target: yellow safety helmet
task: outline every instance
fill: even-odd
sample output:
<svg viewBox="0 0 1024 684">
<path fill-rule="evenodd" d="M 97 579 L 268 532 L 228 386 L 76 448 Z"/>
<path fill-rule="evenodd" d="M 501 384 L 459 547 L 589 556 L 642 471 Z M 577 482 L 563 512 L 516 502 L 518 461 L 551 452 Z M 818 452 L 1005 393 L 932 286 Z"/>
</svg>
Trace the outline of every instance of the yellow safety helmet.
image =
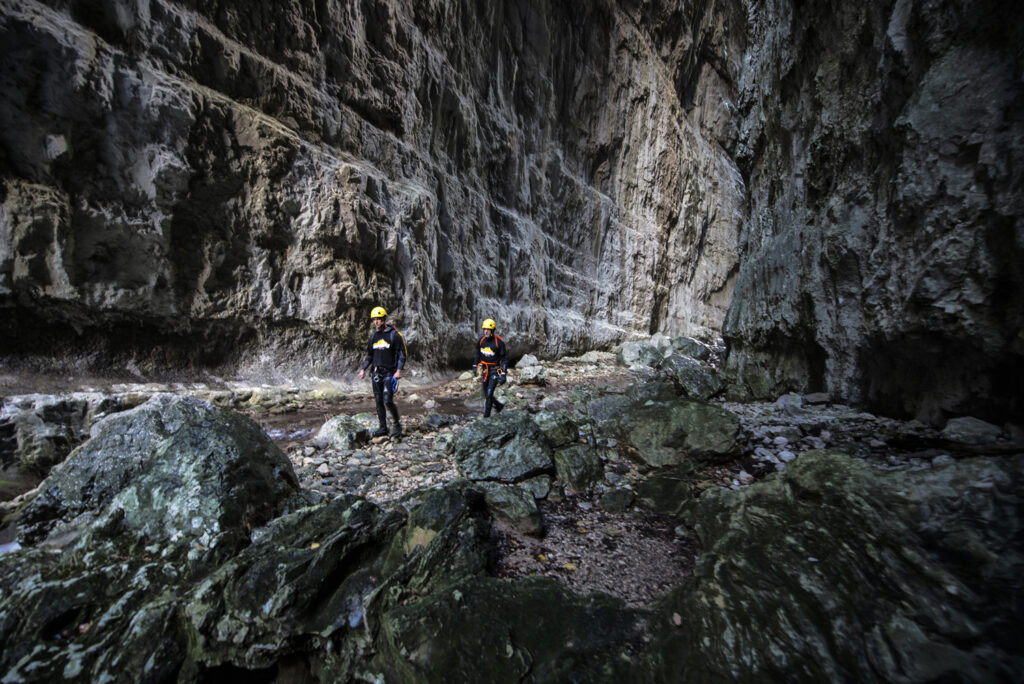
<svg viewBox="0 0 1024 684">
<path fill-rule="evenodd" d="M 370 317 L 371 319 L 378 318 L 387 318 L 387 311 L 382 307 L 379 306 L 372 309 Z"/>
<path fill-rule="evenodd" d="M 488 318 L 483 321 L 482 325 L 482 329 L 494 330 L 496 327 L 495 320 Z"/>
</svg>

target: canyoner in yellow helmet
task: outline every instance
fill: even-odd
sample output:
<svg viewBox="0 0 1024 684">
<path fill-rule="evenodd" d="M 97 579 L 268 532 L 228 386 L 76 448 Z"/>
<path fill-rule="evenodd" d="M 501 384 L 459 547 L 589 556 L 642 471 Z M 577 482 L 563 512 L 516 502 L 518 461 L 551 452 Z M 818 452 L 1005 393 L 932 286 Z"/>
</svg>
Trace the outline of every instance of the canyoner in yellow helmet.
<svg viewBox="0 0 1024 684">
<path fill-rule="evenodd" d="M 483 337 L 478 341 L 474 364 L 474 374 L 481 374 L 482 387 L 485 399 L 484 412 L 484 417 L 490 416 L 492 408 L 499 413 L 504 408 L 504 404 L 494 397 L 494 392 L 497 385 L 502 384 L 506 381 L 507 363 L 507 353 L 504 341 L 496 332 L 496 325 L 494 319 L 486 318 L 481 325 Z"/>
<path fill-rule="evenodd" d="M 374 329 L 371 333 L 366 348 L 366 354 L 359 373 L 359 379 L 363 378 L 367 369 L 371 370 L 371 375 L 379 424 L 379 428 L 370 434 L 375 437 L 388 435 L 386 410 L 391 414 L 394 426 L 390 437 L 397 438 L 403 434 L 394 398 L 407 356 L 407 348 L 402 334 L 392 325 L 386 321 L 387 311 L 378 305 L 371 310 L 371 318 Z"/>
</svg>

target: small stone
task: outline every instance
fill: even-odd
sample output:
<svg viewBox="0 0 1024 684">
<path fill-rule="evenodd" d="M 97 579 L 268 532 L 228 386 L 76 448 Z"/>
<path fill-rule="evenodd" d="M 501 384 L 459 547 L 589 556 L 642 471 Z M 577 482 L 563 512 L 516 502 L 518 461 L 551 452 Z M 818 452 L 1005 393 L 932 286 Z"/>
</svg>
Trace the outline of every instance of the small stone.
<svg viewBox="0 0 1024 684">
<path fill-rule="evenodd" d="M 755 478 L 749 473 L 745 471 L 741 471 L 738 475 L 738 479 L 741 484 L 746 485 L 753 483 Z"/>
<path fill-rule="evenodd" d="M 955 459 L 951 456 L 947 454 L 941 454 L 932 459 L 931 463 L 933 468 L 937 468 L 944 467 L 955 464 Z"/>
<path fill-rule="evenodd" d="M 778 457 L 782 462 L 787 463 L 792 462 L 796 458 L 796 454 L 794 452 L 787 450 L 783 450 L 778 453 Z"/>
<path fill-rule="evenodd" d="M 786 437 L 780 436 L 773 438 L 772 442 L 775 446 L 780 447 L 785 446 L 789 444 L 789 440 Z"/>
<path fill-rule="evenodd" d="M 887 443 L 885 441 L 873 438 L 869 440 L 868 445 L 873 449 L 881 449 L 887 447 Z"/>
<path fill-rule="evenodd" d="M 830 400 L 828 393 L 818 392 L 803 395 L 803 402 L 810 405 L 816 405 L 827 404 Z"/>
<path fill-rule="evenodd" d="M 317 474 L 323 477 L 329 476 L 331 473 L 331 469 L 327 463 L 322 463 L 316 470 Z"/>
</svg>

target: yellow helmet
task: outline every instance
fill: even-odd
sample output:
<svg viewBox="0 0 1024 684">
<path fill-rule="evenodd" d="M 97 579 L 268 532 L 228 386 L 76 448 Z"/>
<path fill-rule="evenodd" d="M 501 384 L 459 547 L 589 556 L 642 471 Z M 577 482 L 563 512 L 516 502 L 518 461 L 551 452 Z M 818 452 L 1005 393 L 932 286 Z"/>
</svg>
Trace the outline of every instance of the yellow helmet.
<svg viewBox="0 0 1024 684">
<path fill-rule="evenodd" d="M 495 320 L 488 318 L 483 321 L 482 325 L 482 329 L 494 330 L 496 327 Z"/>
<path fill-rule="evenodd" d="M 379 306 L 372 309 L 370 317 L 371 319 L 376 318 L 387 318 L 387 311 L 382 307 Z"/>
</svg>

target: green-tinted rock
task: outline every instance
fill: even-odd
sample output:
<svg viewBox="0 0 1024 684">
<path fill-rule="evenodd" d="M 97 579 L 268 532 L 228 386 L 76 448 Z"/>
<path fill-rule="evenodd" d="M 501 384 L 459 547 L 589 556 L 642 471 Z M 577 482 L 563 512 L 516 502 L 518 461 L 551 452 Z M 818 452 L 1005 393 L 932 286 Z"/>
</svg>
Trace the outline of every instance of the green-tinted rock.
<svg viewBox="0 0 1024 684">
<path fill-rule="evenodd" d="M 516 529 L 527 534 L 538 535 L 543 531 L 542 519 L 534 497 L 530 492 L 518 486 L 501 484 L 490 482 L 482 482 L 477 485 L 483 489 L 487 508 L 496 519 L 506 522 Z"/>
<path fill-rule="evenodd" d="M 124 536 L 146 544 L 159 544 L 162 553 L 194 543 L 206 548 L 225 547 L 225 553 L 248 541 L 249 531 L 277 515 L 299 486 L 290 461 L 252 420 L 197 399 L 158 395 L 139 407 L 107 417 L 92 428 L 93 438 L 77 449 L 40 485 L 40 494 L 24 508 L 20 523 L 22 544 L 31 544 L 47 537 L 66 536 L 89 524 L 93 536 Z"/>
<path fill-rule="evenodd" d="M 492 480 L 511 483 L 539 474 L 552 468 L 551 453 L 544 436 L 537 424 L 524 412 L 504 411 L 494 416 L 475 421 L 460 432 L 455 441 L 455 458 L 460 472 L 466 477 L 473 480 Z"/>
<path fill-rule="evenodd" d="M 536 500 L 544 499 L 551 490 L 552 482 L 550 476 L 545 474 L 524 480 L 517 485 L 532 495 Z"/>
<path fill-rule="evenodd" d="M 557 475 L 564 485 L 576 493 L 585 493 L 597 482 L 603 477 L 603 464 L 597 452 L 591 446 L 579 444 L 555 452 L 554 459 Z"/>
<path fill-rule="evenodd" d="M 681 389 L 684 396 L 702 400 L 707 400 L 723 392 L 725 388 L 725 384 L 718 375 L 710 368 L 689 357 L 678 354 L 673 354 L 664 360 L 661 365 L 662 371 L 675 381 Z"/>
<path fill-rule="evenodd" d="M 809 451 L 783 472 L 739 491 L 708 490 L 686 512 L 707 553 L 699 561 L 694 579 L 668 595 L 652 631 L 663 636 L 654 646 L 655 680 L 704 681 L 870 681 L 875 682 L 1014 681 L 1024 667 L 1024 653 L 1017 628 L 1024 618 L 1024 498 L 1024 456 L 966 459 L 937 470 L 881 472 L 843 454 Z"/>
<path fill-rule="evenodd" d="M 569 411 L 565 410 L 543 411 L 536 414 L 533 418 L 552 447 L 557 448 L 575 442 L 578 436 L 578 428 Z"/>
<path fill-rule="evenodd" d="M 635 486 L 638 501 L 645 507 L 658 512 L 673 515 L 679 514 L 684 507 L 692 502 L 695 495 L 695 463 L 685 462 L 680 465 L 656 470 Z"/>
<path fill-rule="evenodd" d="M 602 595 L 576 596 L 551 578 L 530 578 L 514 581 L 480 577 L 445 592 L 399 606 L 382 616 L 382 649 L 374 662 L 384 681 L 395 682 L 567 682 L 639 681 L 627 655 L 630 644 L 642 638 L 639 615 L 623 606 L 621 602 Z"/>
<path fill-rule="evenodd" d="M 614 489 L 603 494 L 600 498 L 599 502 L 602 509 L 611 513 L 621 513 L 626 511 L 635 504 L 636 496 L 633 491 L 625 489 Z"/>
<path fill-rule="evenodd" d="M 672 402 L 655 402 L 632 406 L 617 417 L 615 425 L 620 435 L 635 448 L 638 456 L 649 465 L 657 467 L 678 464 L 687 458 L 714 461 L 735 455 L 739 428 L 738 417 L 725 409 L 698 401 L 680 399 Z"/>
</svg>

